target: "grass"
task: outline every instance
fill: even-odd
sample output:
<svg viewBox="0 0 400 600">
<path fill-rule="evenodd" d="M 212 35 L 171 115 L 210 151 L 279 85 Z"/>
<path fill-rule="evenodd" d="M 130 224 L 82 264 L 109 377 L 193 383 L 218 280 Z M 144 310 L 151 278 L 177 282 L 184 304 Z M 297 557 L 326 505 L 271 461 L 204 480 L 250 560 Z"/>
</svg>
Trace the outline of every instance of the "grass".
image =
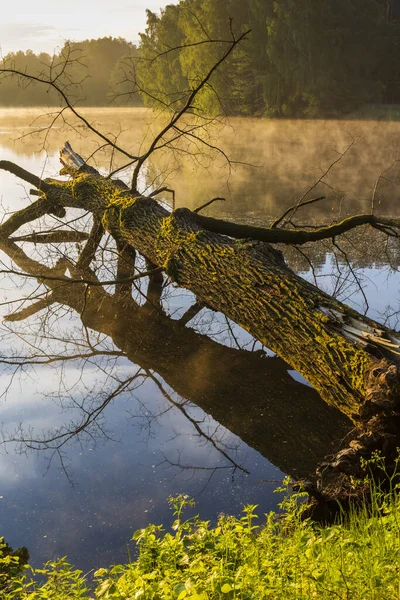
<svg viewBox="0 0 400 600">
<path fill-rule="evenodd" d="M 0 557 L 0 573 L 8 573 L 6 579 L 0 579 L 0 599 L 5 600 L 70 600 L 93 598 L 105 600 L 190 600 L 238 599 L 242 600 L 285 599 L 399 600 L 400 596 L 400 499 L 395 491 L 385 496 L 373 490 L 371 502 L 346 517 L 346 521 L 327 527 L 321 527 L 301 518 L 302 509 L 298 501 L 298 494 L 285 496 L 280 516 L 270 512 L 262 526 L 256 525 L 256 506 L 245 506 L 242 518 L 222 515 L 215 526 L 197 517 L 184 519 L 185 508 L 194 502 L 184 495 L 170 499 L 175 518 L 171 531 L 165 531 L 162 526 L 151 525 L 135 532 L 133 537 L 138 547 L 138 557 L 130 563 L 99 570 L 95 573 L 96 583 L 91 591 L 82 572 L 73 569 L 65 559 L 47 563 L 42 569 L 18 575 L 16 567 L 10 575 L 10 564 L 14 559 L 12 555 Z"/>
</svg>

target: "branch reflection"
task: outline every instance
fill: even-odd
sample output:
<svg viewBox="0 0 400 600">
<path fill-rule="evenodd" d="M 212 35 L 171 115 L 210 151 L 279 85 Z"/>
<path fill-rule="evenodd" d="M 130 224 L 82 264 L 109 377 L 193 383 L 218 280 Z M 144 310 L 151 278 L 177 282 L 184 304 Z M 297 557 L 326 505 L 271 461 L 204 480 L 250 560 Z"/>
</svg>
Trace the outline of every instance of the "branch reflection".
<svg viewBox="0 0 400 600">
<path fill-rule="evenodd" d="M 232 349 L 190 328 L 188 316 L 201 319 L 199 305 L 185 313 L 180 320 L 167 315 L 161 299 L 164 284 L 160 276 L 150 281 L 150 291 L 144 303 L 137 302 L 127 290 L 108 291 L 100 286 L 68 283 L 67 270 L 73 280 L 86 278 L 89 274 L 64 258 L 51 269 L 29 257 L 15 242 L 1 242 L 0 248 L 26 273 L 37 275 L 39 283 L 45 269 L 64 273 L 65 281 L 46 281 L 47 298 L 24 308 L 7 320 L 23 325 L 17 330 L 13 329 L 30 347 L 29 353 L 2 357 L 2 363 L 18 371 L 46 364 L 49 369 L 55 364 L 59 376 L 58 401 L 66 414 L 65 423 L 55 432 L 45 432 L 39 436 L 20 427 L 13 433 L 3 431 L 3 441 L 17 441 L 22 449 L 45 449 L 58 455 L 62 461 L 64 448 L 75 439 L 80 443 L 100 437 L 110 437 L 103 414 L 108 405 L 124 394 L 135 395 L 135 391 L 147 380 L 153 382 L 168 403 L 156 414 L 148 414 L 145 407 L 141 414 L 147 421 L 147 427 L 170 407 L 174 407 L 189 421 L 201 443 L 210 444 L 223 458 L 223 468 L 248 472 L 237 457 L 237 448 L 233 448 L 219 436 L 218 427 L 213 431 L 193 414 L 192 406 L 198 407 L 286 473 L 296 478 L 309 477 L 320 459 L 330 452 L 351 429 L 351 423 L 343 414 L 323 402 L 314 390 L 292 378 L 284 361 L 277 357 L 268 357 L 262 352 L 242 349 L 237 339 Z M 90 389 L 84 381 L 85 393 L 79 396 L 64 374 L 69 362 L 78 361 L 81 369 L 94 369 L 104 374 L 103 390 Z M 80 316 L 82 326 L 71 333 L 54 333 L 54 325 L 71 309 Z M 201 469 L 202 464 L 188 464 L 166 456 L 166 461 L 178 470 Z M 44 310 L 39 316 L 39 327 L 30 333 L 28 318 Z M 61 348 L 59 354 L 50 351 L 53 341 Z M 52 321 L 51 335 L 45 321 Z M 71 419 L 68 415 L 69 410 L 75 416 Z"/>
</svg>

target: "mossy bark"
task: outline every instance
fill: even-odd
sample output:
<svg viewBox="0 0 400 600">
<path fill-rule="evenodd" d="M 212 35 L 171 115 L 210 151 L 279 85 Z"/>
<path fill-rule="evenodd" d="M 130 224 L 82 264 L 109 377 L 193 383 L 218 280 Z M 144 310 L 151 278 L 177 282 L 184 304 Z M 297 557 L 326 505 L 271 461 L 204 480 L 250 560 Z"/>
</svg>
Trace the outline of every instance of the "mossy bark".
<svg viewBox="0 0 400 600">
<path fill-rule="evenodd" d="M 358 422 L 351 445 L 321 464 L 317 474 L 319 483 L 313 494 L 321 500 L 321 490 L 327 490 L 323 499 L 347 496 L 353 485 L 353 475 L 364 477 L 361 458 L 370 458 L 376 451 L 384 453 L 389 474 L 395 467 L 396 448 L 400 445 L 400 379 L 398 367 L 400 352 L 400 339 L 398 334 L 361 315 L 318 289 L 298 276 L 286 266 L 281 253 L 265 241 L 271 238 L 268 230 L 263 230 L 258 239 L 236 239 L 244 230 L 230 232 L 215 220 L 211 222 L 186 209 L 178 209 L 170 213 L 154 199 L 132 195 L 123 183 L 103 178 L 91 168 L 87 168 L 79 156 L 79 171 L 75 173 L 75 164 L 66 169 L 73 178 L 69 181 L 47 180 L 43 182 L 45 195 L 27 209 L 21 210 L 0 227 L 0 238 L 7 240 L 21 225 L 48 212 L 59 214 L 67 207 L 79 208 L 93 213 L 96 222 L 113 235 L 119 248 L 138 250 L 151 264 L 164 269 L 172 280 L 195 293 L 199 302 L 221 312 L 238 323 L 275 352 L 309 381 L 325 402 Z M 379 228 L 389 224 L 369 216 L 364 222 Z M 45 280 L 49 270 L 39 265 L 38 276 Z M 331 228 L 318 231 L 318 236 L 334 235 Z M 273 229 L 273 239 L 285 243 L 285 235 L 277 237 L 277 230 Z M 183 354 L 179 362 L 186 363 Z M 230 398 L 224 397 L 227 407 Z M 399 226 L 391 221 L 389 226 Z M 24 264 L 29 267 L 29 257 Z"/>
<path fill-rule="evenodd" d="M 251 240 L 235 240 L 224 235 L 202 229 L 193 213 L 187 209 L 178 209 L 171 214 L 152 198 L 132 197 L 120 186 L 98 176 L 82 174 L 70 182 L 53 182 L 52 190 L 46 194 L 54 203 L 81 208 L 102 216 L 103 226 L 121 243 L 136 249 L 154 264 L 163 267 L 172 280 L 195 293 L 198 299 L 236 322 L 285 360 L 292 368 L 298 370 L 320 394 L 327 403 L 335 406 L 348 415 L 356 414 L 366 397 L 371 372 L 380 357 L 392 361 L 390 346 L 394 334 L 337 301 L 298 276 L 285 265 L 281 253 L 268 244 Z M 365 342 L 364 332 L 378 332 L 388 340 L 389 345 L 379 346 Z"/>
</svg>

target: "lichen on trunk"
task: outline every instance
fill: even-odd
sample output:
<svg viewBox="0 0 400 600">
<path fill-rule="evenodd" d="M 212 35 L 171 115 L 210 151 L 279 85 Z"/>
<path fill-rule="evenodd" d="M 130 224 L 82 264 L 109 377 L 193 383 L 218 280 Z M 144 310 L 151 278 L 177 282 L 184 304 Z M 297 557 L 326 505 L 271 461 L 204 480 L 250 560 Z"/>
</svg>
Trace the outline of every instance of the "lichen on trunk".
<svg viewBox="0 0 400 600">
<path fill-rule="evenodd" d="M 286 361 L 294 369 L 299 371 L 320 394 L 327 403 L 335 406 L 348 415 L 357 414 L 366 397 L 370 373 L 380 359 L 397 362 L 397 340 L 394 333 L 339 302 L 297 275 L 285 265 L 281 252 L 265 242 L 248 239 L 236 239 L 201 228 L 195 213 L 184 208 L 169 212 L 153 198 L 132 196 L 124 187 L 98 175 L 79 173 L 72 181 L 51 183 L 46 195 L 54 203 L 88 210 L 101 217 L 104 228 L 110 232 L 120 244 L 125 244 L 138 251 L 157 266 L 163 267 L 170 278 L 179 285 L 192 291 L 200 301 L 231 318 Z"/>
</svg>

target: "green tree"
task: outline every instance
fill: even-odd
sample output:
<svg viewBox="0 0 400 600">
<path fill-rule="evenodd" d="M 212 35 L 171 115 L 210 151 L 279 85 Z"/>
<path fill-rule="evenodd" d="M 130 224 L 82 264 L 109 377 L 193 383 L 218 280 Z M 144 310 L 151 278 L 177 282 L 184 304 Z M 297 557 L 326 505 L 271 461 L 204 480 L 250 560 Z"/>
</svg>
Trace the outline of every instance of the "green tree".
<svg viewBox="0 0 400 600">
<path fill-rule="evenodd" d="M 79 100 L 80 104 L 92 106 L 103 106 L 108 104 L 110 100 L 110 87 L 115 81 L 115 72 L 116 64 L 123 58 L 128 60 L 132 57 L 137 55 L 137 50 L 134 45 L 121 38 L 106 37 L 93 40 L 85 40 L 81 42 L 66 42 L 60 53 L 52 58 L 47 54 L 42 53 L 37 55 L 30 50 L 24 52 L 10 53 L 3 60 L 4 65 L 24 73 L 29 73 L 34 76 L 51 78 L 58 75 L 60 85 L 66 92 L 71 101 Z M 7 76 L 0 79 L 0 104 L 4 106 L 50 106 L 59 105 L 60 99 L 55 91 L 31 80 L 27 82 L 15 76 Z"/>
<path fill-rule="evenodd" d="M 274 3 L 273 16 L 267 18 L 268 35 L 267 44 L 268 57 L 275 70 L 273 77 L 265 89 L 266 112 L 290 116 L 329 116 L 344 113 L 366 102 L 380 100 L 385 89 L 379 75 L 379 67 L 387 58 L 387 27 L 382 7 L 372 0 L 280 0 Z"/>
<path fill-rule="evenodd" d="M 140 92 L 141 88 L 141 84 L 139 79 L 137 66 L 139 59 L 139 53 L 135 47 L 131 54 L 120 58 L 116 63 L 110 74 L 109 81 L 109 90 L 108 95 L 109 101 L 118 106 L 143 106 L 143 100 Z"/>
<path fill-rule="evenodd" d="M 203 114 L 222 114 L 252 116 L 316 117 L 345 115 L 367 102 L 400 102 L 400 70 L 396 59 L 400 45 L 400 23 L 388 18 L 387 6 L 379 0 L 180 0 L 179 5 L 167 5 L 159 15 L 147 10 L 147 28 L 141 36 L 139 48 L 121 38 L 108 37 L 65 44 L 59 55 L 52 60 L 47 54 L 36 55 L 30 51 L 7 55 L 5 62 L 20 70 L 36 74 L 47 72 L 60 75 L 60 81 L 71 99 L 86 105 L 106 105 L 113 99 L 117 104 L 140 105 L 139 94 L 146 105 L 179 109 L 206 72 L 218 61 L 232 36 L 251 29 L 251 36 L 242 43 L 202 89 L 191 111 Z M 3 78 L 0 87 L 0 104 L 5 105 L 53 105 L 59 102 L 57 94 L 31 82 L 19 88 L 11 78 Z"/>
<path fill-rule="evenodd" d="M 85 40 L 81 42 L 67 42 L 61 52 L 61 58 L 71 57 L 73 62 L 68 68 L 63 83 L 68 83 L 68 79 L 78 84 L 69 88 L 69 93 L 79 99 L 81 103 L 90 106 L 103 106 L 108 104 L 110 100 L 110 79 L 117 62 L 124 57 L 130 57 L 136 50 L 134 45 L 121 38 L 104 37 L 99 39 Z"/>
<path fill-rule="evenodd" d="M 53 104 L 57 102 L 57 98 L 55 93 L 47 89 L 42 85 L 37 84 L 33 81 L 24 81 L 14 76 L 9 76 L 0 79 L 0 104 L 4 106 L 15 106 L 44 105 Z M 15 53 L 9 53 L 3 60 L 3 65 L 38 76 L 44 73 L 48 73 L 51 62 L 51 58 L 48 54 L 42 53 L 38 55 L 34 54 L 30 49 L 25 52 L 19 51 Z"/>
<path fill-rule="evenodd" d="M 224 112 L 235 115 L 300 116 L 332 116 L 344 114 L 367 102 L 377 102 L 384 98 L 385 89 L 393 78 L 393 70 L 398 71 L 393 56 L 395 26 L 388 22 L 385 8 L 375 0 L 181 0 L 177 6 L 167 6 L 158 16 L 149 11 L 146 33 L 142 35 L 140 48 L 144 61 L 141 73 L 142 86 L 149 92 L 146 103 L 177 101 L 172 106 L 178 105 L 185 86 L 191 90 L 223 52 L 224 43 L 215 41 L 230 39 L 233 31 L 237 34 L 250 27 L 252 34 L 224 64 L 223 72 L 217 72 L 210 83 L 204 87 L 197 100 L 197 109 L 213 114 Z"/>
<path fill-rule="evenodd" d="M 180 6 L 168 5 L 161 12 L 159 16 L 147 9 L 147 27 L 145 33 L 141 34 L 140 53 L 140 60 L 137 66 L 137 73 L 141 84 L 143 99 L 146 105 L 152 106 L 156 105 L 163 106 L 167 105 L 174 109 L 180 106 L 183 98 L 187 96 L 188 82 L 182 71 L 180 61 L 180 50 L 174 48 L 180 48 L 184 43 L 183 35 L 179 25 Z"/>
<path fill-rule="evenodd" d="M 237 36 L 244 31 L 249 29 L 249 0 L 202 0 L 187 0 L 181 3 L 180 26 L 184 34 L 185 43 L 189 46 L 181 52 L 181 63 L 183 71 L 193 86 L 201 80 L 204 75 L 221 56 L 226 46 L 225 42 L 232 39 L 232 32 Z M 224 64 L 223 70 L 217 72 L 212 82 L 203 89 L 198 100 L 201 109 L 209 113 L 245 114 L 249 115 L 254 114 L 254 89 L 255 75 L 251 58 L 251 43 L 245 40 L 228 59 Z M 214 40 L 198 45 L 190 45 L 209 40 Z"/>
</svg>

